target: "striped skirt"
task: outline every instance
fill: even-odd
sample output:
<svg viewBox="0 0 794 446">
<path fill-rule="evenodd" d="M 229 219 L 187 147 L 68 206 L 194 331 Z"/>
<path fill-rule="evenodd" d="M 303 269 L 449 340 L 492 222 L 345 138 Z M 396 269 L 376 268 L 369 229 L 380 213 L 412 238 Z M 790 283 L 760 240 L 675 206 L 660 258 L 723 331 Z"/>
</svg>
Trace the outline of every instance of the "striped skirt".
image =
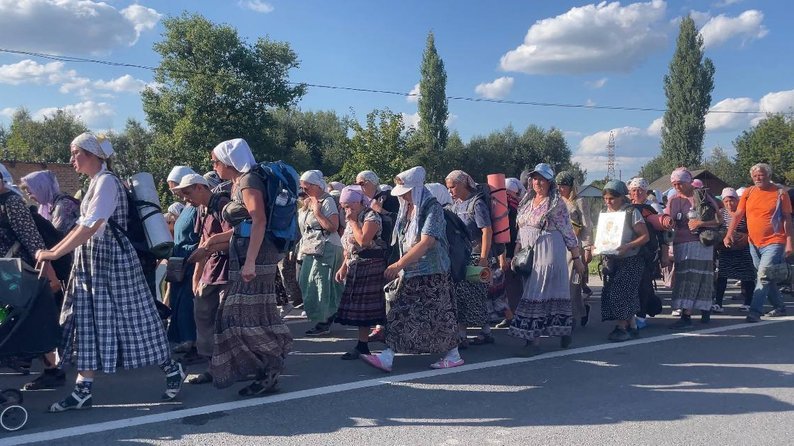
<svg viewBox="0 0 794 446">
<path fill-rule="evenodd" d="M 672 294 L 672 305 L 673 309 L 694 310 L 710 310 L 714 291 L 714 248 L 705 246 L 698 241 L 674 244 L 674 266 Z"/>
<path fill-rule="evenodd" d="M 385 324 L 386 310 L 384 288 L 386 281 L 383 274 L 386 268 L 386 263 L 384 259 L 362 259 L 349 266 L 345 282 L 345 286 L 337 312 L 336 322 L 343 325 L 368 327 Z"/>
</svg>

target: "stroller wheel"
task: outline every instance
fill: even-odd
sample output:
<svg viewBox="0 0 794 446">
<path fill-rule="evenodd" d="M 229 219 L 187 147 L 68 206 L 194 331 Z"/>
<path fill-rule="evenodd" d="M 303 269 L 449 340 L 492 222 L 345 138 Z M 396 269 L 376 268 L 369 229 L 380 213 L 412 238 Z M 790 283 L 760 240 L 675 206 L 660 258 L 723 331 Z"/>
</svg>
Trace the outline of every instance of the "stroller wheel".
<svg viewBox="0 0 794 446">
<path fill-rule="evenodd" d="M 26 423 L 28 419 L 28 412 L 22 406 L 16 405 L 12 405 L 4 408 L 0 413 L 0 425 L 7 431 L 15 431 L 21 429 Z"/>
<path fill-rule="evenodd" d="M 4 403 L 9 405 L 22 404 L 23 402 L 23 395 L 19 390 L 15 389 L 5 389 L 0 391 L 0 395 L 2 398 L 0 401 L 5 400 Z"/>
</svg>

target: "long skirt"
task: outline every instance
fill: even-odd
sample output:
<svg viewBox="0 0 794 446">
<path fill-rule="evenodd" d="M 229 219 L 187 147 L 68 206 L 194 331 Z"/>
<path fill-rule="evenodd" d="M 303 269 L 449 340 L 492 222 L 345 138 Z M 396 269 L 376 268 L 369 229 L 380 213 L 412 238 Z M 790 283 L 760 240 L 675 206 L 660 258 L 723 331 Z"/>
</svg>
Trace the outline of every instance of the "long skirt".
<svg viewBox="0 0 794 446">
<path fill-rule="evenodd" d="M 193 273 L 195 265 L 185 265 L 185 272 L 184 279 L 180 282 L 175 282 L 170 284 L 169 299 L 169 305 L 172 311 L 168 331 L 168 339 L 172 342 L 179 343 L 196 340 L 196 327 L 194 315 L 194 294 L 192 288 L 192 283 Z"/>
<path fill-rule="evenodd" d="M 343 260 L 342 247 L 326 243 L 322 257 L 307 255 L 303 258 L 303 262 L 300 271 L 299 283 L 304 302 L 304 309 L 309 320 L 314 323 L 324 323 L 337 312 L 344 285 L 337 283 L 334 278 Z"/>
<path fill-rule="evenodd" d="M 386 283 L 384 272 L 386 268 L 386 263 L 384 259 L 362 259 L 355 262 L 348 267 L 344 290 L 339 304 L 336 322 L 343 325 L 368 327 L 384 324 L 386 319 L 386 308 L 384 292 L 384 287 Z"/>
<path fill-rule="evenodd" d="M 456 347 L 458 343 L 455 303 L 450 291 L 451 282 L 447 274 L 434 274 L 407 278 L 403 280 L 395 300 L 391 303 L 386 322 L 386 345 L 395 352 L 412 354 L 433 353 L 444 353 Z"/>
<path fill-rule="evenodd" d="M 459 324 L 463 324 L 470 327 L 479 327 L 487 323 L 488 319 L 488 311 L 486 303 L 488 296 L 488 284 L 464 280 L 453 284 L 453 295 L 455 298 L 457 310 L 457 320 Z M 479 257 L 473 254 L 470 264 L 475 265 Z"/>
<path fill-rule="evenodd" d="M 672 305 L 673 309 L 694 310 L 703 310 L 707 311 L 711 309 L 714 289 L 714 248 L 705 246 L 697 241 L 674 245 L 674 265 L 672 296 Z"/>
<path fill-rule="evenodd" d="M 534 257 L 533 270 L 530 276 L 524 280 L 523 293 L 516 310 L 508 334 L 528 341 L 543 336 L 566 336 L 571 335 L 573 322 L 566 248 L 560 231 L 542 232 L 538 228 L 530 227 L 523 229 L 531 233 L 522 242 L 534 243 Z"/>
<path fill-rule="evenodd" d="M 615 273 L 607 279 L 602 291 L 601 300 L 602 321 L 629 320 L 640 310 L 639 288 L 644 266 L 644 260 L 640 256 L 636 255 L 621 259 L 614 259 Z"/>
<path fill-rule="evenodd" d="M 277 376 L 283 369 L 285 359 L 292 346 L 292 337 L 288 328 L 282 320 L 277 310 L 274 280 L 277 273 L 277 263 L 281 257 L 272 243 L 265 239 L 263 247 L 257 257 L 255 268 L 256 275 L 254 279 L 245 283 L 240 275 L 241 259 L 246 253 L 249 239 L 233 236 L 230 245 L 230 263 L 228 296 L 221 302 L 217 312 L 214 346 L 209 371 L 213 375 L 215 387 L 224 388 L 249 375 L 254 375 L 260 378 L 266 376 Z"/>
</svg>

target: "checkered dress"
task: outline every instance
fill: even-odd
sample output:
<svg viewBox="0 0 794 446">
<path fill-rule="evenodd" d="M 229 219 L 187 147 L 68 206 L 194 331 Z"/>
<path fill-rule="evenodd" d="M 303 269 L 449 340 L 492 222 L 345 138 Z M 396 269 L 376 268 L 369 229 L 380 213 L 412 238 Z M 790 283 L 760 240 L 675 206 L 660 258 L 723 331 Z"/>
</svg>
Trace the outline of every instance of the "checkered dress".
<svg viewBox="0 0 794 446">
<path fill-rule="evenodd" d="M 61 317 L 64 333 L 62 363 L 68 363 L 75 354 L 77 370 L 99 370 L 109 373 L 115 372 L 117 364 L 129 368 L 160 364 L 170 358 L 168 343 L 140 264 L 134 249 L 126 237 L 119 233 L 123 250 L 110 228 L 107 224 L 83 245 L 76 249 L 73 268 L 67 289 Z M 118 180 L 111 183 L 103 183 L 110 186 L 102 190 L 91 189 L 83 201 L 81 213 L 85 213 L 93 194 L 118 194 L 118 204 L 111 218 L 126 228 L 128 205 L 122 183 Z M 115 186 L 116 190 L 107 190 Z"/>
</svg>

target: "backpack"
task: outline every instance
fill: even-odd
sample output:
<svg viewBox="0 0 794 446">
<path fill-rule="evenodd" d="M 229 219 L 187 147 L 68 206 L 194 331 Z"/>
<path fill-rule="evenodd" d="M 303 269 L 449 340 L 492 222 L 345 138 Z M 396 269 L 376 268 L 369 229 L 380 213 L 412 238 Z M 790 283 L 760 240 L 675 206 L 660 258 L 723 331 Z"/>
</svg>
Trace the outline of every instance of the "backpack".
<svg viewBox="0 0 794 446">
<path fill-rule="evenodd" d="M 645 261 L 646 267 L 658 264 L 660 246 L 665 242 L 664 237 L 664 233 L 656 229 L 648 222 L 646 217 L 653 214 L 658 214 L 649 204 L 632 204 L 633 209 L 639 210 L 643 218 L 647 220 L 645 222 L 649 236 L 649 240 L 641 249 L 639 254 Z"/>
<path fill-rule="evenodd" d="M 473 198 L 469 203 L 467 209 L 467 213 L 473 215 L 475 212 L 475 208 L 478 201 L 483 201 L 489 211 L 489 216 L 491 220 L 491 224 L 493 225 L 494 219 L 494 213 L 490 187 L 486 184 L 482 184 L 478 183 L 473 194 Z M 492 235 L 492 241 L 491 247 L 493 255 L 498 257 L 500 255 L 505 252 L 505 244 L 499 243 L 495 243 L 493 239 L 496 235 L 495 231 Z"/>
<path fill-rule="evenodd" d="M 51 222 L 42 216 L 38 214 L 34 207 L 28 208 L 36 228 L 43 240 L 46 247 L 50 249 L 56 246 L 65 236 L 53 226 Z M 64 255 L 60 258 L 51 262 L 54 270 L 58 279 L 62 281 L 68 280 L 70 275 L 73 261 L 73 255 L 70 253 Z M 0 225 L 10 229 L 10 224 L 7 220 L 7 216 L 5 203 L 9 195 L 5 194 L 0 195 Z M 31 257 L 35 256 L 35 253 L 30 253 Z M 1 256 L 6 253 L 0 253 Z"/>
<path fill-rule="evenodd" d="M 299 176 L 293 167 L 280 160 L 273 162 L 263 162 L 257 165 L 252 171 L 263 179 L 266 189 L 263 193 L 268 207 L 266 211 L 267 220 L 266 233 L 281 254 L 290 251 L 298 238 L 297 205 L 297 199 Z"/>
<path fill-rule="evenodd" d="M 465 280 L 466 276 L 466 269 L 469 265 L 471 260 L 472 246 L 472 242 L 468 234 L 468 230 L 463 222 L 454 212 L 449 209 L 443 208 L 443 213 L 446 224 L 446 236 L 448 244 L 448 253 L 450 261 L 450 273 L 451 277 L 454 282 L 461 282 Z M 432 206 L 439 202 L 432 196 L 420 209 L 419 223 L 420 227 L 424 225 L 424 221 Z"/>
</svg>

